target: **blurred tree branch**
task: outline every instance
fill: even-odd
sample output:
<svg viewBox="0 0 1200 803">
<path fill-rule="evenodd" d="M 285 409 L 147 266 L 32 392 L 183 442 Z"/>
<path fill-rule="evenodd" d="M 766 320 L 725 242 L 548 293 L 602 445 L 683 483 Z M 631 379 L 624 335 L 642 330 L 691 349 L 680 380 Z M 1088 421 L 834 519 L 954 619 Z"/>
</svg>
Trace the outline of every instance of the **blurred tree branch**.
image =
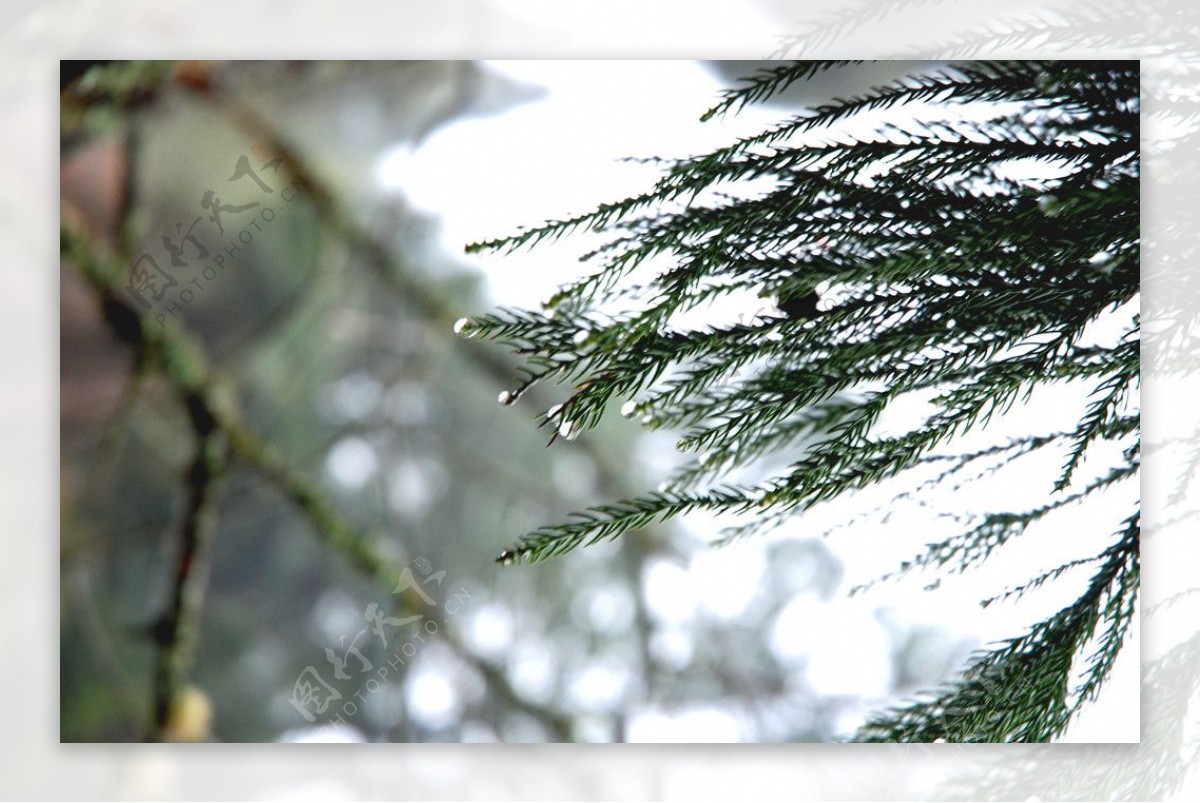
<svg viewBox="0 0 1200 803">
<path fill-rule="evenodd" d="M 225 470 L 226 447 L 204 404 L 196 394 L 187 396 L 187 407 L 196 442 L 194 458 L 186 474 L 188 498 L 180 531 L 180 550 L 176 564 L 170 608 L 156 624 L 154 634 L 159 647 L 155 678 L 154 707 L 150 737 L 150 741 L 163 741 L 171 738 L 176 716 L 174 709 L 182 696 L 198 644 L 199 619 L 205 591 L 215 522 L 214 486 Z"/>
<path fill-rule="evenodd" d="M 61 227 L 62 258 L 85 279 L 110 331 L 133 352 L 134 375 L 140 379 L 126 389 L 128 406 L 140 393 L 146 377 L 157 374 L 166 380 L 181 406 L 187 410 L 196 446 L 184 479 L 188 491 L 170 605 L 154 628 L 160 651 L 157 659 L 151 739 L 167 739 L 172 706 L 188 688 L 187 677 L 194 660 L 213 529 L 215 484 L 233 460 L 243 463 L 278 489 L 309 519 L 320 538 L 379 586 L 392 591 L 401 572 L 379 551 L 380 538 L 351 524 L 332 506 L 324 490 L 298 472 L 275 444 L 252 431 L 238 413 L 226 381 L 211 369 L 198 337 L 179 327 L 162 326 L 123 298 L 121 291 L 132 243 L 133 172 L 137 141 L 133 126 L 122 126 L 126 163 L 115 237 L 67 222 Z M 195 69 L 151 64 L 121 66 L 122 75 L 112 75 L 113 65 L 97 68 L 88 86 L 63 89 L 64 138 L 76 138 L 98 130 L 86 110 L 98 106 L 108 109 L 102 120 L 108 127 L 155 100 L 169 84 L 186 89 L 280 158 L 282 170 L 306 181 L 306 193 L 332 242 L 339 243 L 405 299 L 422 325 L 447 334 L 462 312 L 420 280 L 353 213 L 269 124 L 209 80 L 196 80 Z M 440 632 L 462 659 L 475 666 L 505 705 L 535 717 L 559 740 L 571 737 L 572 717 L 524 698 L 513 688 L 502 667 L 474 654 L 450 627 Z M 651 545 L 630 542 L 620 548 L 630 575 L 643 660 L 649 669 L 647 617 L 636 583 Z M 621 493 L 626 472 L 593 443 L 578 443 L 596 468 L 598 484 L 604 493 Z M 495 350 L 480 348 L 461 351 L 477 371 L 507 385 L 513 381 L 513 366 Z M 275 323 L 293 317 L 313 291 L 307 285 L 272 317 Z M 413 589 L 405 589 L 398 603 L 404 611 L 423 610 L 423 601 Z M 537 402 L 549 406 L 554 400 L 531 393 Z"/>
</svg>

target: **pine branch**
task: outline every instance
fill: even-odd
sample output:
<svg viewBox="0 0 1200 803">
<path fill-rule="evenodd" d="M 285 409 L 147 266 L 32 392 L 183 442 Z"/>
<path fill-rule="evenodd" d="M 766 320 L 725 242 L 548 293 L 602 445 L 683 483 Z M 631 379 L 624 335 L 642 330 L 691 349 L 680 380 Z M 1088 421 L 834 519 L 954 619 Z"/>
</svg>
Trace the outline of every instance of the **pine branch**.
<svg viewBox="0 0 1200 803">
<path fill-rule="evenodd" d="M 1126 340 L 1121 350 L 1124 358 L 1118 371 L 1096 387 L 1092 397 L 1098 397 L 1090 406 L 1075 432 L 1075 441 L 1067 462 L 1055 487 L 1056 491 L 1067 487 L 1081 462 L 1088 446 L 1103 435 L 1114 419 L 1113 413 L 1128 397 L 1131 384 L 1139 380 L 1138 344 L 1136 340 Z"/>
<path fill-rule="evenodd" d="M 1140 520 L 1136 514 L 1127 519 L 1117 542 L 1098 557 L 1104 561 L 1092 578 L 1085 592 L 1071 605 L 1033 627 L 1026 635 L 1008 640 L 1000 648 L 978 655 L 958 684 L 910 705 L 872 717 L 856 735 L 855 741 L 880 742 L 1044 742 L 1062 733 L 1078 708 L 1093 697 L 1111 671 L 1116 655 L 1127 636 L 1138 587 L 1138 551 Z M 1068 687 L 1074 656 L 1095 639 L 1096 643 L 1083 683 L 1073 690 Z"/>
<path fill-rule="evenodd" d="M 751 491 L 730 487 L 711 489 L 702 494 L 654 493 L 612 504 L 598 505 L 573 514 L 571 522 L 539 528 L 527 534 L 513 547 L 504 551 L 497 560 L 502 563 L 525 562 L 534 563 L 568 552 L 580 546 L 588 546 L 612 539 L 624 533 L 692 511 L 701 510 L 741 512 L 757 506 L 761 500 Z"/>
<path fill-rule="evenodd" d="M 703 122 L 730 111 L 736 111 L 750 104 L 764 100 L 783 91 L 792 84 L 808 79 L 820 73 L 839 67 L 859 63 L 852 61 L 812 61 L 808 62 L 795 62 L 764 70 L 749 78 L 742 81 L 742 87 L 724 91 L 722 100 L 711 108 L 700 118 Z"/>
<path fill-rule="evenodd" d="M 979 523 L 969 530 L 936 543 L 929 544 L 923 552 L 902 563 L 898 570 L 881 576 L 880 581 L 895 579 L 915 569 L 939 568 L 948 573 L 959 573 L 986 560 L 995 550 L 1026 531 L 1031 526 L 1053 512 L 1084 501 L 1094 494 L 1136 474 L 1137 466 L 1126 465 L 1115 468 L 1077 492 L 1057 498 L 1031 510 L 1017 513 L 1007 511 L 990 513 L 980 517 Z"/>
<path fill-rule="evenodd" d="M 465 333 L 505 342 L 528 360 L 526 383 L 547 379 L 574 385 L 571 395 L 544 419 L 570 434 L 597 425 L 614 399 L 632 397 L 622 410 L 652 428 L 683 427 L 679 448 L 703 453 L 653 494 L 585 510 L 568 523 L 538 528 L 502 554 L 502 560 L 542 560 L 692 511 L 755 512 L 755 519 L 725 530 L 722 542 L 764 531 L 851 491 L 941 465 L 916 488 L 958 487 L 1065 444 L 1066 463 L 1048 502 L 1026 510 L 994 510 L 904 564 L 898 574 L 924 567 L 962 572 L 1058 509 L 1084 503 L 1138 472 L 1138 412 L 1129 408 L 1139 369 L 1139 317 L 1117 345 L 1084 345 L 1092 324 L 1109 314 L 1129 311 L 1138 294 L 1139 93 L 1137 65 L 1127 62 L 972 62 L 937 69 L 818 106 L 705 155 L 653 161 L 663 172 L 648 193 L 485 245 L 489 248 L 517 247 L 586 227 L 609 238 L 585 256 L 596 268 L 549 299 L 544 313 L 505 311 L 461 324 Z M 864 736 L 1038 739 L 1058 734 L 1076 708 L 1065 687 L 1068 668 L 1088 638 L 1098 639 L 1087 698 L 1107 674 L 1128 624 L 1130 590 L 1136 583 L 1136 547 L 1066 561 L 997 597 L 1016 598 L 1088 563 L 1102 566 L 1084 599 L 973 665 L 960 683 L 929 702 L 873 723 Z M 1020 438 L 957 455 L 943 453 L 958 436 L 978 430 L 1052 384 L 1072 384 L 1093 394 L 1068 432 Z M 840 62 L 776 65 L 723 96 L 705 119 L 769 97 Z M 775 298 L 780 313 L 755 313 L 750 323 L 682 331 L 674 322 L 707 302 L 740 293 Z M 1122 448 L 1124 462 L 1068 494 L 1089 451 L 1100 441 Z M 931 404 L 932 411 L 899 433 L 877 431 L 877 421 L 901 399 Z M 865 112 L 916 107 L 923 113 L 878 124 L 873 133 L 851 133 L 842 123 Z M 786 455 L 787 468 L 749 487 L 707 484 Z M 952 116 L 957 104 L 991 112 L 991 116 Z M 667 257 L 671 266 L 644 277 L 656 257 Z"/>
</svg>

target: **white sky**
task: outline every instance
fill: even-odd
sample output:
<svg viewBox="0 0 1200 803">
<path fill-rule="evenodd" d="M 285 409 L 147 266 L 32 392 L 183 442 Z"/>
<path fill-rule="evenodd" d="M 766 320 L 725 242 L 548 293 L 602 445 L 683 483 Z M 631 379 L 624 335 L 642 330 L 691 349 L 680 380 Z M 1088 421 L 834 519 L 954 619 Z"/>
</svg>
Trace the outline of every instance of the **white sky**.
<svg viewBox="0 0 1200 803">
<path fill-rule="evenodd" d="M 443 247 L 460 255 L 466 243 L 505 235 L 548 219 L 568 217 L 645 190 L 658 174 L 655 166 L 618 162 L 628 156 L 684 156 L 700 153 L 766 127 L 787 112 L 753 107 L 730 119 L 701 124 L 696 119 L 712 102 L 720 86 L 699 64 L 684 61 L 496 62 L 489 66 L 517 80 L 546 88 L 543 97 L 492 117 L 462 119 L 439 130 L 417 149 L 398 148 L 382 159 L 377 176 L 386 189 L 402 193 L 413 205 L 441 216 Z M 974 636 L 981 643 L 1012 636 L 1074 598 L 1088 572 L 1048 587 L 1023 605 L 999 604 L 981 610 L 980 599 L 1092 547 L 1109 536 L 1138 492 L 1129 482 L 1113 508 L 1056 520 L 1055 526 L 1017 540 L 974 571 L 946 581 L 932 594 L 921 587 L 933 577 L 882 585 L 870 593 L 847 599 L 847 589 L 891 570 L 931 540 L 927 510 L 898 510 L 887 526 L 844 531 L 826 541 L 847 571 L 841 590 L 828 604 L 809 595 L 797 596 L 775 623 L 764 622 L 764 636 L 781 655 L 807 656 L 806 682 L 817 692 L 880 697 L 889 683 L 888 636 L 876 610 L 890 607 L 897 618 Z M 872 494 L 863 492 L 851 507 L 814 512 L 770 539 L 753 539 L 718 552 L 700 550 L 687 572 L 663 563 L 649 572 L 645 591 L 651 611 L 662 621 L 683 624 L 702 606 L 707 614 L 731 619 L 745 610 L 757 589 L 767 544 L 775 537 L 795 537 L 865 506 Z M 584 237 L 572 237 L 509 256 L 468 257 L 488 278 L 488 290 L 497 304 L 533 307 L 582 270 L 577 256 L 589 249 Z M 1137 741 L 1139 732 L 1137 638 L 1125 649 L 1103 698 L 1068 734 L 1072 741 Z M 723 740 L 739 738 L 741 721 L 718 709 L 676 712 L 648 711 L 634 717 L 629 736 L 635 740 Z M 969 509 L 1003 509 L 1015 499 L 1038 499 L 1059 465 L 1026 463 L 998 490 L 996 484 L 965 489 L 952 500 L 931 500 Z M 1037 405 L 999 422 L 1014 431 L 1049 431 L 1053 417 L 1065 426 L 1079 418 L 1080 394 L 1067 390 L 1044 393 Z M 691 516 L 687 522 L 698 535 L 715 538 L 717 523 Z M 600 670 L 583 680 L 598 688 L 611 680 Z"/>
</svg>

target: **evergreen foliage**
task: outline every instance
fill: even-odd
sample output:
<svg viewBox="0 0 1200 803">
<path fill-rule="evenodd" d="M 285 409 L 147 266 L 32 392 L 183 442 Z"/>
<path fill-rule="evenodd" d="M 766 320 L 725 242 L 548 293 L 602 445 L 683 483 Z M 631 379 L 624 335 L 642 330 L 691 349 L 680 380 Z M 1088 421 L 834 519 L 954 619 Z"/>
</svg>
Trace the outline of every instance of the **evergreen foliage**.
<svg viewBox="0 0 1200 803">
<path fill-rule="evenodd" d="M 505 252 L 587 230 L 605 235 L 603 244 L 585 257 L 596 269 L 564 287 L 538 311 L 505 309 L 458 323 L 459 335 L 501 342 L 525 357 L 524 374 L 500 399 L 509 404 L 542 379 L 571 386 L 570 395 L 541 418 L 557 438 L 593 428 L 615 401 L 650 427 L 683 430 L 679 448 L 699 455 L 659 491 L 581 511 L 566 522 L 537 528 L 501 555 L 501 561 L 539 561 L 692 511 L 753 514 L 725 540 L 774 528 L 817 504 L 895 477 L 925 477 L 917 490 L 967 482 L 1035 453 L 1057 456 L 1063 467 L 1044 504 L 1030 510 L 987 510 L 898 569 L 967 570 L 1060 507 L 1088 503 L 1115 484 L 1135 478 L 1139 463 L 1139 69 L 1130 62 L 973 62 L 948 65 L 804 111 L 761 133 L 701 156 L 662 161 L 659 181 L 641 195 L 470 248 Z M 1095 572 L 1078 600 L 1019 637 L 977 655 L 957 684 L 871 719 L 857 738 L 873 741 L 1043 741 L 1056 737 L 1105 680 L 1130 626 L 1138 581 L 1139 514 L 1134 510 L 1101 553 L 1068 562 L 1002 594 L 1013 598 L 1083 566 Z M 1038 388 L 1067 383 L 1086 386 L 1091 394 L 1073 429 L 1036 433 L 972 451 L 954 451 L 955 440 L 1028 399 Z M 702 119 L 735 112 L 844 62 L 797 62 L 772 67 L 729 91 Z M 684 326 L 679 317 L 722 297 L 773 296 L 777 306 L 734 325 Z M 897 403 L 916 398 L 930 404 L 928 416 L 901 434 L 882 432 L 876 422 Z M 1113 312 L 1128 313 L 1128 326 L 1115 343 L 1091 336 L 1093 323 Z M 1120 454 L 1119 465 L 1098 472 L 1084 467 L 1101 443 Z M 868 115 L 900 109 L 866 131 L 847 125 Z M 754 480 L 753 467 L 776 469 Z"/>
</svg>

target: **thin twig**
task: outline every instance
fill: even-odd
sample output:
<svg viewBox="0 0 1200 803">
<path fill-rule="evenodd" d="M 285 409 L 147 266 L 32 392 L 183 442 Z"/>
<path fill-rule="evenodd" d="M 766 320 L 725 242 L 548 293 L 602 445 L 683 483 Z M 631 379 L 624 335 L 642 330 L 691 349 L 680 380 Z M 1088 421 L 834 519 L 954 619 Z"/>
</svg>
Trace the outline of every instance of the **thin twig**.
<svg viewBox="0 0 1200 803">
<path fill-rule="evenodd" d="M 160 647 L 156 664 L 152 723 L 149 740 L 157 742 L 169 740 L 173 707 L 185 688 L 198 643 L 199 620 L 206 587 L 215 522 L 214 483 L 225 469 L 223 441 L 197 404 L 189 404 L 196 444 L 195 456 L 187 472 L 188 500 L 180 534 L 180 551 L 176 564 L 170 608 L 153 630 Z"/>
</svg>

